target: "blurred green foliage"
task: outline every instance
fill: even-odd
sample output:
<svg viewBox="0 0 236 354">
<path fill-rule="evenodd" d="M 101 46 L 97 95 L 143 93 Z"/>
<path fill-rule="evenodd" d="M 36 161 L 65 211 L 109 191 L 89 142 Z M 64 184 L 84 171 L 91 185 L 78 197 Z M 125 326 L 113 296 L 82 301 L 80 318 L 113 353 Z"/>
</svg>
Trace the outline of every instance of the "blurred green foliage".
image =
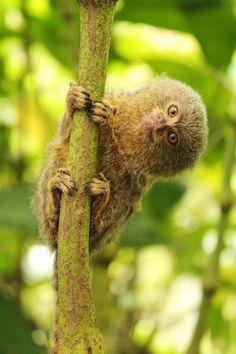
<svg viewBox="0 0 236 354">
<path fill-rule="evenodd" d="M 1 321 L 5 324 L 1 326 L 0 337 L 0 352 L 6 354 L 18 353 L 31 354 L 38 354 L 42 353 L 39 347 L 35 345 L 31 333 L 32 333 L 32 329 L 30 325 L 22 313 L 17 302 L 9 300 L 2 296 L 0 296 L 0 305 Z"/>
<path fill-rule="evenodd" d="M 225 144 L 229 136 L 230 122 L 236 115 L 236 0 L 119 0 L 114 24 L 108 71 L 107 88 L 116 90 L 134 88 L 162 72 L 188 83 L 201 93 L 208 110 L 210 132 L 208 149 L 202 160 L 195 169 L 167 183 L 159 182 L 144 196 L 143 210 L 136 215 L 123 231 L 117 245 L 110 246 L 94 258 L 93 265 L 93 282 L 99 322 L 109 349 L 109 354 L 179 354 L 185 352 L 191 339 L 202 295 L 201 280 L 216 242 L 216 233 L 220 212 L 220 194 Z M 57 123 L 64 110 L 64 98 L 69 81 L 76 78 L 79 43 L 79 11 L 76 1 L 56 0 L 6 0 L 0 3 L 0 189 L 0 354 L 45 353 L 52 321 L 54 299 L 49 281 L 52 262 L 49 254 L 41 245 L 30 206 L 30 201 L 38 171 L 42 162 L 46 143 L 53 135 Z M 213 298 L 208 325 L 201 343 L 200 354 L 236 354 L 236 338 L 235 334 L 236 318 L 236 207 L 231 212 L 225 238 L 225 245 L 220 258 L 220 286 Z M 236 171 L 235 166 L 231 182 L 232 190 L 236 193 Z"/>
</svg>

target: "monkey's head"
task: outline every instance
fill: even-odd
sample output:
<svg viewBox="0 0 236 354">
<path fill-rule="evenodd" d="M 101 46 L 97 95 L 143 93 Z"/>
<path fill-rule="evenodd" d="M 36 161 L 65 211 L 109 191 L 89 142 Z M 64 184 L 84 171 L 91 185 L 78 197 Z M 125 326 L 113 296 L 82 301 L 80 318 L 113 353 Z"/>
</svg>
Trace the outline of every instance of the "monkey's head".
<svg viewBox="0 0 236 354">
<path fill-rule="evenodd" d="M 145 128 L 152 142 L 155 146 L 156 162 L 153 173 L 163 177 L 172 176 L 185 169 L 192 167 L 206 147 L 208 133 L 206 109 L 199 95 L 192 89 L 188 86 L 178 81 L 165 77 L 161 77 L 153 83 L 154 92 L 157 92 L 156 99 L 153 110 L 145 118 L 143 122 Z"/>
</svg>

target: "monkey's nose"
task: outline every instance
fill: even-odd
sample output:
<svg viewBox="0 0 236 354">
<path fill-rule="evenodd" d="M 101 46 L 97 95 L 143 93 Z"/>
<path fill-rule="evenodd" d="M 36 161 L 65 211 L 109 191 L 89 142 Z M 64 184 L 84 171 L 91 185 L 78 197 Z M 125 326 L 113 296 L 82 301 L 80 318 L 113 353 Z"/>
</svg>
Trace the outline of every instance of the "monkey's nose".
<svg viewBox="0 0 236 354">
<path fill-rule="evenodd" d="M 166 118 L 164 117 L 160 117 L 162 118 L 157 119 L 155 123 L 156 130 L 158 133 L 158 131 L 162 132 L 163 130 L 164 129 L 165 129 L 168 124 L 168 122 Z"/>
</svg>

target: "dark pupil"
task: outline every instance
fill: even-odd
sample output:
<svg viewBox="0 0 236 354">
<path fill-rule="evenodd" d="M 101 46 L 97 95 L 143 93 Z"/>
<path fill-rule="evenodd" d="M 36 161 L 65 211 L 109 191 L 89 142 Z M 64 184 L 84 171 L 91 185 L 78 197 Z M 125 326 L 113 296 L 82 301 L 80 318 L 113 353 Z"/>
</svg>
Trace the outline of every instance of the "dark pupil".
<svg viewBox="0 0 236 354">
<path fill-rule="evenodd" d="M 170 133 L 169 136 L 169 142 L 175 144 L 177 141 L 177 135 L 174 133 Z"/>
<path fill-rule="evenodd" d="M 170 111 L 171 115 L 175 115 L 176 113 L 176 108 L 174 107 L 172 107 Z"/>
</svg>

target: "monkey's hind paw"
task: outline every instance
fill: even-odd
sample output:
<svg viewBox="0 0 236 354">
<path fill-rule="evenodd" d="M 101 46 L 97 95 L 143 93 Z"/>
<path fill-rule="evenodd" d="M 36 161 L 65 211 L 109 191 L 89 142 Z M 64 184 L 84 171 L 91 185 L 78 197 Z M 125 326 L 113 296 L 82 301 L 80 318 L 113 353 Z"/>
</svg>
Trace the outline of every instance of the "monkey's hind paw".
<svg viewBox="0 0 236 354">
<path fill-rule="evenodd" d="M 71 82 L 70 85 L 67 95 L 67 108 L 70 113 L 73 114 L 76 109 L 81 110 L 87 110 L 91 107 L 92 103 L 89 93 L 88 93 L 81 87 L 75 83 Z"/>
<path fill-rule="evenodd" d="M 49 182 L 48 187 L 50 189 L 55 190 L 55 189 L 59 190 L 64 193 L 68 193 L 68 194 L 72 195 L 77 189 L 73 180 L 68 170 L 64 168 L 60 168 L 58 169 L 57 169 L 56 173 Z"/>
<path fill-rule="evenodd" d="M 110 193 L 110 186 L 109 182 L 102 173 L 99 173 L 95 178 L 94 176 L 90 182 L 89 187 L 90 194 L 94 196 L 101 195 L 105 195 L 109 197 Z"/>
<path fill-rule="evenodd" d="M 95 101 L 94 103 L 89 110 L 88 115 L 94 122 L 102 125 L 107 123 L 109 119 L 110 118 L 116 114 L 117 109 L 115 106 L 111 105 L 107 102 L 104 100 L 102 101 Z"/>
</svg>

